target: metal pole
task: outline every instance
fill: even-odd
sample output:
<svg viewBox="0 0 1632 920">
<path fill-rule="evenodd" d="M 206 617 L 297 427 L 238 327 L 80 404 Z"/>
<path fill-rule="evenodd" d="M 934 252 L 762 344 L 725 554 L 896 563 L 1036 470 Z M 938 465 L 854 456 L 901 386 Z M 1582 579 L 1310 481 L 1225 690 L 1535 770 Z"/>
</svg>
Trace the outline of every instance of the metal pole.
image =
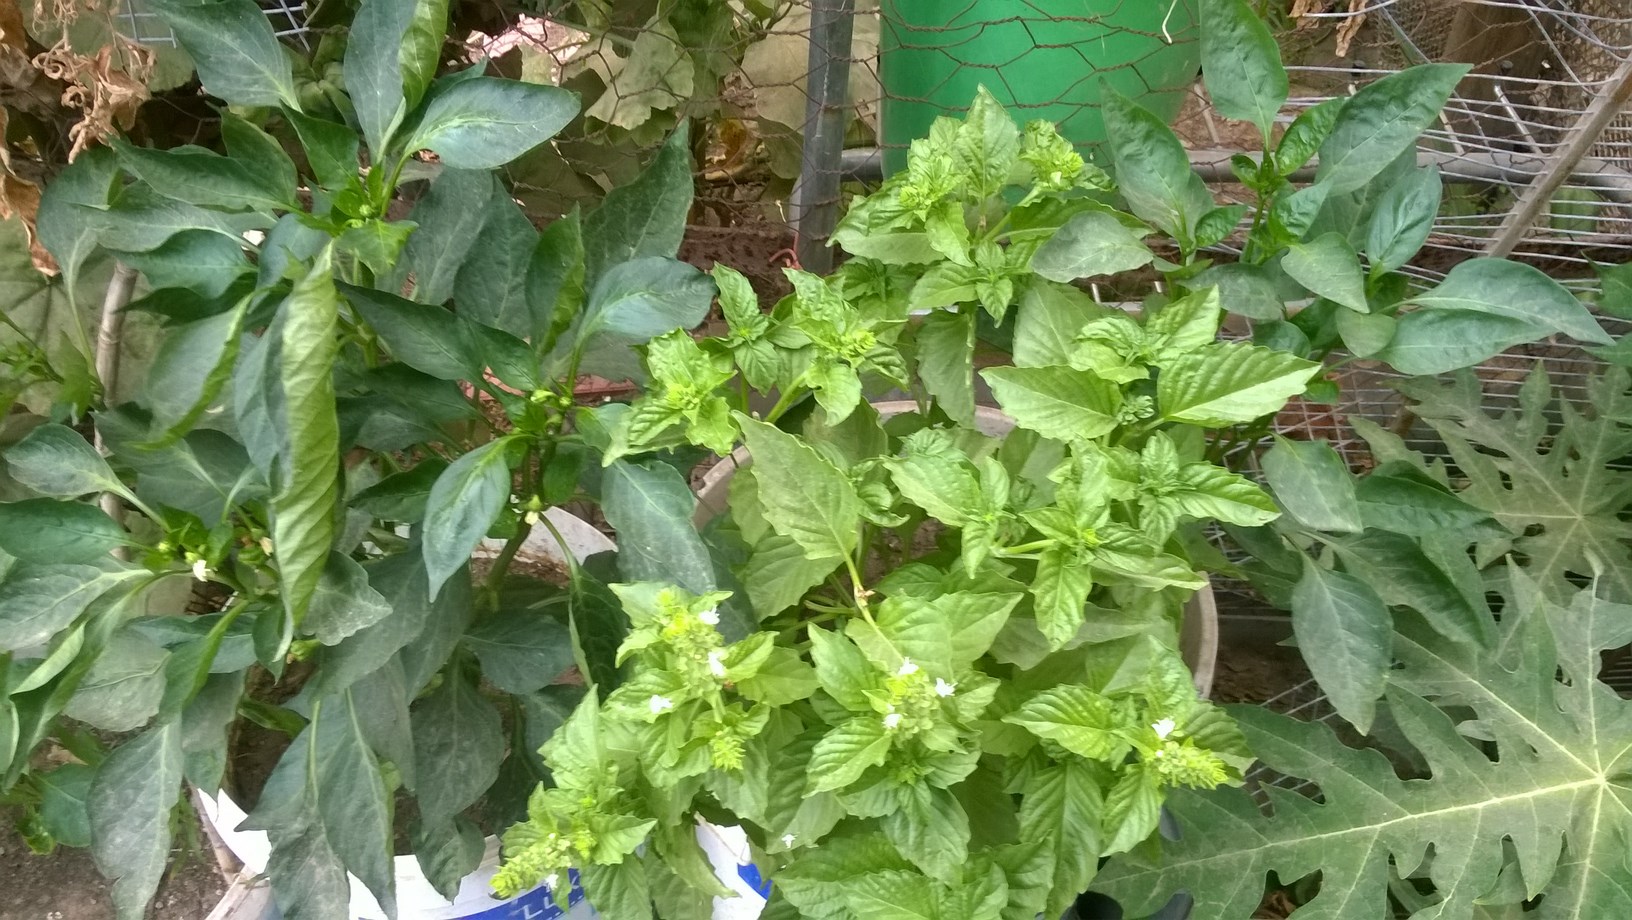
<svg viewBox="0 0 1632 920">
<path fill-rule="evenodd" d="M 848 111 L 848 82 L 853 32 L 854 0 L 811 0 L 811 25 L 807 80 L 807 110 L 800 175 L 793 196 L 794 222 L 797 235 L 796 252 L 802 268 L 823 274 L 832 268 L 833 256 L 827 244 L 838 222 L 842 175 L 841 162 Z"/>
<path fill-rule="evenodd" d="M 1543 214 L 1558 190 L 1570 177 L 1608 126 L 1632 99 L 1632 57 L 1622 63 L 1576 124 L 1565 144 L 1555 154 L 1544 173 L 1528 187 L 1506 219 L 1485 252 L 1486 256 L 1502 258 L 1511 254 Z"/>
</svg>

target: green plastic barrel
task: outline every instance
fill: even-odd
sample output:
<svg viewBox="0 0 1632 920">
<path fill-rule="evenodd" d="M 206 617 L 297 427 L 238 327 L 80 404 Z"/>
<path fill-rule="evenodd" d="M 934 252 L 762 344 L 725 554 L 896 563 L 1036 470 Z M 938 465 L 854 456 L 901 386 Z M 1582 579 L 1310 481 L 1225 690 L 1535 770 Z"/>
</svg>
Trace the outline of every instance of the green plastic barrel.
<svg viewBox="0 0 1632 920">
<path fill-rule="evenodd" d="M 963 113 L 983 84 L 1022 122 L 1043 118 L 1058 123 L 1064 136 L 1082 148 L 1100 143 L 1105 135 L 1098 107 L 1101 79 L 1171 122 L 1181 109 L 1184 93 L 1199 72 L 1198 0 L 883 0 L 881 28 L 882 136 L 886 174 L 903 170 L 911 141 L 926 136 L 935 117 Z"/>
</svg>

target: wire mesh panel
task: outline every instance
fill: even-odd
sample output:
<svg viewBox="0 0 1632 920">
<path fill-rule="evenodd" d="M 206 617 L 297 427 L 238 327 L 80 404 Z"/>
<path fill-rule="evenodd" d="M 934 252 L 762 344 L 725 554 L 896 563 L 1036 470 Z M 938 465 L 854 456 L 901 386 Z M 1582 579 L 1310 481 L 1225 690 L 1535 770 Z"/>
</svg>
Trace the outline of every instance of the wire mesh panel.
<svg viewBox="0 0 1632 920">
<path fill-rule="evenodd" d="M 1479 254 L 1508 254 L 1536 265 L 1567 284 L 1591 285 L 1593 262 L 1620 262 L 1632 257 L 1632 116 L 1619 112 L 1632 88 L 1632 11 L 1620 0 L 1340 0 L 1298 0 L 1283 24 L 1282 47 L 1294 76 L 1294 107 L 1309 106 L 1406 67 L 1423 62 L 1458 62 L 1473 66 L 1438 125 L 1423 141 L 1423 158 L 1439 161 L 1450 185 L 1435 237 L 1413 268 L 1424 277 L 1438 277 L 1457 261 Z"/>
<path fill-rule="evenodd" d="M 157 47 L 177 47 L 174 34 L 146 0 L 119 0 L 115 7 L 115 27 L 127 38 L 145 45 Z M 305 50 L 311 49 L 305 4 L 297 0 L 258 0 L 277 36 Z"/>
</svg>

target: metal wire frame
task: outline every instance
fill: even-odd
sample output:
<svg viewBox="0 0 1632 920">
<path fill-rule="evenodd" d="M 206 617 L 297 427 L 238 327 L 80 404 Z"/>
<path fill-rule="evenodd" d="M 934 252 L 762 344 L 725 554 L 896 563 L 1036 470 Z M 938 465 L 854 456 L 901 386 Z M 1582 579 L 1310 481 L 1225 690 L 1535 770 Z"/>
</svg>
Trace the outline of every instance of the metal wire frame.
<svg viewBox="0 0 1632 920">
<path fill-rule="evenodd" d="M 1441 162 L 1447 179 L 1460 183 L 1464 212 L 1449 208 L 1439 221 L 1428 258 L 1413 266 L 1424 280 L 1434 280 L 1458 260 L 1480 255 L 1510 255 L 1540 265 L 1569 285 L 1588 288 L 1593 282 L 1592 264 L 1632 259 L 1632 117 L 1620 113 L 1632 90 L 1632 13 L 1622 4 L 1592 0 L 1377 0 L 1367 4 L 1306 13 L 1305 21 L 1330 28 L 1356 27 L 1368 20 L 1347 67 L 1333 62 L 1292 64 L 1294 85 L 1344 83 L 1351 90 L 1411 64 L 1459 58 L 1476 69 L 1461 85 L 1438 126 L 1423 139 L 1423 153 Z M 1472 60 L 1467 42 L 1452 47 L 1453 22 L 1460 17 L 1471 22 L 1486 16 L 1504 30 L 1493 60 Z M 1292 100 L 1296 110 L 1324 101 L 1331 93 L 1314 93 Z"/>
<path fill-rule="evenodd" d="M 134 41 L 151 46 L 177 47 L 175 35 L 156 13 L 149 8 L 145 0 L 120 0 L 114 19 L 121 34 Z M 278 38 L 298 44 L 304 50 L 311 50 L 304 5 L 300 0 L 258 0 Z"/>
</svg>

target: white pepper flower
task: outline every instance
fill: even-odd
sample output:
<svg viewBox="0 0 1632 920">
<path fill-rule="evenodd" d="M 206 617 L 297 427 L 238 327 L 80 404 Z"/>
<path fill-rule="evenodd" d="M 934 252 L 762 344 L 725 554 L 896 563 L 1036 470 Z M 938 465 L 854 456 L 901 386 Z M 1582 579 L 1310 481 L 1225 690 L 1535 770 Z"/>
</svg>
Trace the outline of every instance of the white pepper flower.
<svg viewBox="0 0 1632 920">
<path fill-rule="evenodd" d="M 204 559 L 196 559 L 192 566 L 192 573 L 195 579 L 200 582 L 207 582 L 211 573 Z"/>
</svg>

